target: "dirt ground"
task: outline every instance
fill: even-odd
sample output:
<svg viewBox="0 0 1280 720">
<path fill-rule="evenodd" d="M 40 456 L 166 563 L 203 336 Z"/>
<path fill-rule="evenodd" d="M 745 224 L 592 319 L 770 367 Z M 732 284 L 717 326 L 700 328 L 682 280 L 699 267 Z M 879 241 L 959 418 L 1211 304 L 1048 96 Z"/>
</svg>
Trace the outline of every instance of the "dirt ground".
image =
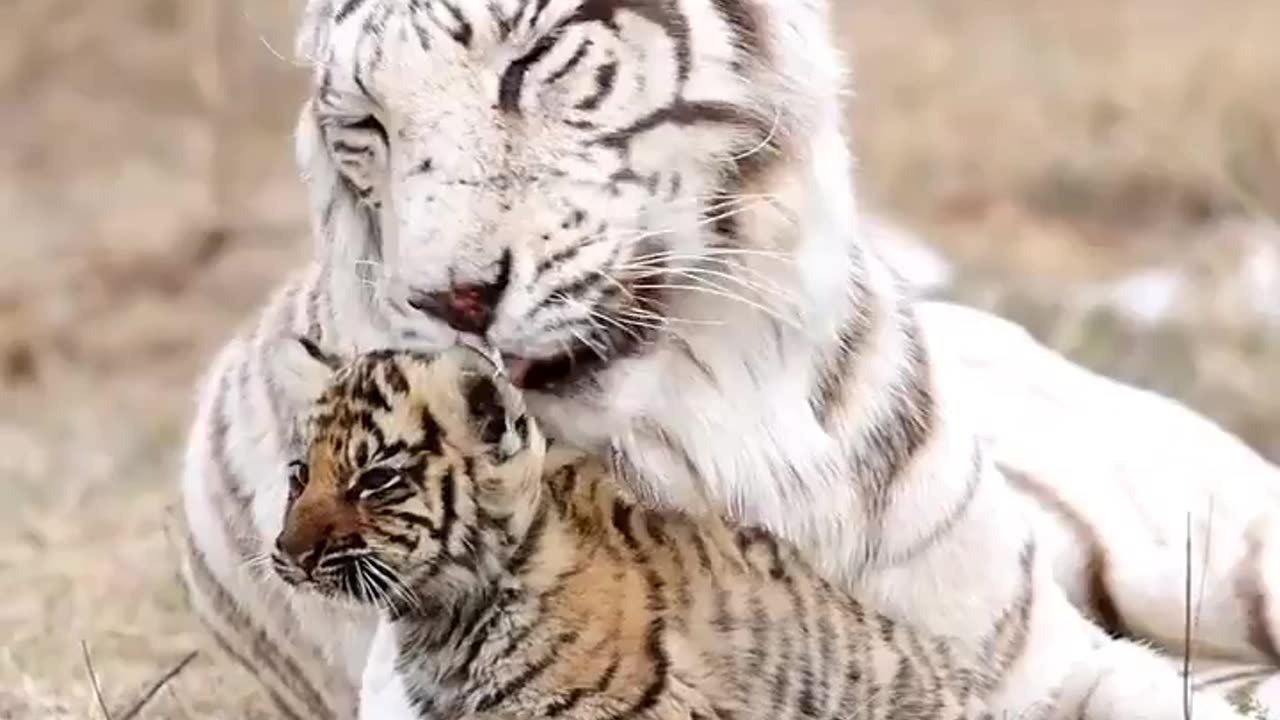
<svg viewBox="0 0 1280 720">
<path fill-rule="evenodd" d="M 139 716 L 146 718 L 267 718 L 251 681 L 212 648 L 186 612 L 163 531 L 196 375 L 221 341 L 308 248 L 303 199 L 291 157 L 291 124 L 305 79 L 289 62 L 293 19 L 301 4 L 205 0 L 7 0 L 0 17 L 0 215 L 6 226 L 0 245 L 0 490 L 0 720 L 100 716 L 86 671 L 86 647 L 108 705 L 118 717 L 145 687 L 194 649 L 200 654 Z M 1225 302 L 1245 258 L 1280 212 L 1280 46 L 1272 40 L 1280 9 L 1275 0 L 965 0 L 847 0 L 840 11 L 841 37 L 850 43 L 857 93 L 850 107 L 860 186 L 873 206 L 928 238 L 961 270 L 952 296 L 999 309 L 1094 368 L 1182 397 L 1280 459 L 1280 393 L 1273 393 L 1280 341 L 1251 307 Z M 1081 300 L 1084 291 L 1152 268 L 1173 268 L 1195 281 L 1176 311 L 1154 323 L 1134 323 Z"/>
</svg>

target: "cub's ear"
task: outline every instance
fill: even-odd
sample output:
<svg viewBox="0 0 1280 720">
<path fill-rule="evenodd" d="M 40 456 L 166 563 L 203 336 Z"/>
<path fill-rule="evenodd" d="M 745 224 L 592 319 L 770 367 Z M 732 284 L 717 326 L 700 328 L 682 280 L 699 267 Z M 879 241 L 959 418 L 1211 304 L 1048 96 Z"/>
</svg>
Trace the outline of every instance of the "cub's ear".
<svg viewBox="0 0 1280 720">
<path fill-rule="evenodd" d="M 437 367 L 453 377 L 466 416 L 480 442 L 493 448 L 497 460 L 504 461 L 540 442 L 541 438 L 531 418 L 527 415 L 525 403 L 519 390 L 513 386 L 499 367 L 482 353 L 465 346 L 459 346 L 442 353 L 437 360 Z"/>
<path fill-rule="evenodd" d="M 336 355 L 324 352 L 311 338 L 296 336 L 281 339 L 274 350 L 273 355 L 275 378 L 290 399 L 299 404 L 309 404 L 317 399 L 331 380 L 333 375 L 345 363 Z"/>
</svg>

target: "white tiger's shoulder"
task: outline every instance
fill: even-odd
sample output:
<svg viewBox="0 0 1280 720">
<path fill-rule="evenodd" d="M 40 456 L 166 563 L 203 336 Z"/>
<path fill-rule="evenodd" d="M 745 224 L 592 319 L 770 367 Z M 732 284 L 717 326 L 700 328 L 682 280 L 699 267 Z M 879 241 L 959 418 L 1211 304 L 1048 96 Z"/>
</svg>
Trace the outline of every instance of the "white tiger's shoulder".
<svg viewBox="0 0 1280 720">
<path fill-rule="evenodd" d="M 288 276 L 266 300 L 256 313 L 242 321 L 231 336 L 218 351 L 198 382 L 192 449 L 197 450 L 203 446 L 200 440 L 216 430 L 232 436 L 254 432 L 259 423 L 270 424 L 276 421 L 272 413 L 256 412 L 271 409 L 261 396 L 272 387 L 297 377 L 296 369 L 306 364 L 291 362 L 290 354 L 296 344 L 285 342 L 308 332 L 308 326 L 315 323 L 307 316 L 317 313 L 319 301 L 314 268 Z M 234 416 L 236 422 L 227 422 L 228 416 Z"/>
<path fill-rule="evenodd" d="M 220 348 L 198 382 L 194 414 L 189 430 L 180 479 L 187 520 L 196 545 L 210 557 L 209 562 L 227 574 L 244 562 L 224 553 L 228 549 L 226 541 L 239 536 L 243 543 L 257 542 L 250 528 L 261 525 L 259 518 L 269 516 L 277 498 L 261 496 L 259 479 L 274 477 L 283 463 L 279 442 L 286 434 L 280 426 L 276 409 L 280 397 L 272 397 L 277 365 L 274 337 L 285 337 L 293 314 L 289 311 L 305 283 L 305 275 L 288 278 L 253 317 L 247 318 Z"/>
<path fill-rule="evenodd" d="M 288 488 L 284 479 L 299 418 L 311 397 L 297 388 L 307 384 L 298 372 L 307 366 L 292 355 L 298 336 L 314 335 L 317 327 L 326 338 L 339 337 L 343 329 L 333 323 L 332 303 L 317 267 L 309 267 L 287 277 L 256 314 L 246 320 L 220 349 L 199 383 L 199 393 L 180 476 L 181 492 L 192 560 L 203 568 L 205 577 L 185 579 L 198 613 L 233 636 L 260 637 L 239 651 L 289 658 L 300 670 L 291 678 L 267 678 L 264 682 L 288 682 L 292 687 L 275 686 L 277 694 L 295 696 L 309 714 L 328 703 L 328 695 L 345 699 L 354 689 L 372 627 L 369 615 L 338 612 L 316 599 L 290 592 L 256 565 L 280 529 Z M 280 640 L 300 628 L 323 628 L 323 633 L 310 636 L 305 652 Z M 346 673 L 306 688 L 309 679 L 333 672 L 332 667 Z"/>
</svg>

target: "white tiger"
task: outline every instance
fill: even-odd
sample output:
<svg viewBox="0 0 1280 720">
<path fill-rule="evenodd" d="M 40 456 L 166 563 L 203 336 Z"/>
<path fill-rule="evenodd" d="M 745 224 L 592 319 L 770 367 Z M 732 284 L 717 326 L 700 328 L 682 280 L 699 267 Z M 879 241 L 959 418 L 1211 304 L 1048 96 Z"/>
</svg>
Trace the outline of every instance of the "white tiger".
<svg viewBox="0 0 1280 720">
<path fill-rule="evenodd" d="M 1163 658 L 1133 643 L 1112 641 L 1078 609 L 1138 607 L 1117 629 L 1176 649 L 1181 583 L 1133 587 L 1082 561 L 1096 549 L 1119 558 L 1133 539 L 1088 524 L 1092 547 L 1062 541 L 1079 523 L 1052 503 L 1069 508 L 1073 476 L 1047 486 L 995 437 L 996 457 L 974 431 L 1000 422 L 983 407 L 1006 391 L 992 382 L 992 398 L 970 396 L 969 373 L 947 360 L 1004 331 L 936 307 L 917 312 L 858 221 L 840 119 L 841 63 L 830 43 L 826 2 L 801 0 L 310 0 L 303 22 L 299 52 L 316 67 L 314 93 L 300 115 L 297 149 L 313 202 L 316 257 L 216 359 L 205 384 L 181 483 L 189 532 L 183 568 L 194 606 L 223 644 L 261 678 L 283 712 L 299 719 L 354 717 L 374 618 L 286 591 L 258 562 L 280 529 L 287 490 L 285 466 L 298 441 L 292 418 L 303 408 L 273 350 L 295 332 L 347 354 L 384 346 L 436 349 L 476 335 L 501 351 L 538 416 L 562 438 L 589 447 L 615 446 L 638 490 L 657 503 L 691 504 L 704 495 L 800 544 L 820 569 L 884 613 L 977 644 L 999 643 L 1014 661 L 997 695 L 1000 707 L 1019 716 L 1181 718 L 1181 682 Z M 1272 605 L 1260 575 L 1246 604 L 1212 587 L 1212 646 L 1228 659 L 1253 660 Z M 997 460 L 1018 466 L 1026 494 L 1014 494 L 996 469 Z M 1195 706 L 1201 715 L 1233 717 L 1221 699 L 1204 695 Z M 1170 567 L 1182 548 L 1171 544 L 1143 557 Z M 1264 611 L 1261 636 L 1245 621 L 1258 606 Z M 1116 517 L 1133 503 L 1094 503 Z M 1260 523 L 1249 537 L 1265 549 L 1268 529 Z"/>
</svg>

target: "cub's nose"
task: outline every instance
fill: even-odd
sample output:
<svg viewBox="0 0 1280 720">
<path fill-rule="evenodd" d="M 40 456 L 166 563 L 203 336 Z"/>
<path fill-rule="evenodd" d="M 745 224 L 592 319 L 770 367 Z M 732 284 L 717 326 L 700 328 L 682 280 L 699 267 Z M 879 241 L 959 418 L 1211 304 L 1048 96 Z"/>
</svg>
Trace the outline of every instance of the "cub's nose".
<svg viewBox="0 0 1280 720">
<path fill-rule="evenodd" d="M 288 528 L 277 539 L 276 546 L 278 551 L 291 559 L 309 575 L 315 568 L 326 548 L 335 527 L 331 524 L 315 524 L 299 528 Z"/>
</svg>

